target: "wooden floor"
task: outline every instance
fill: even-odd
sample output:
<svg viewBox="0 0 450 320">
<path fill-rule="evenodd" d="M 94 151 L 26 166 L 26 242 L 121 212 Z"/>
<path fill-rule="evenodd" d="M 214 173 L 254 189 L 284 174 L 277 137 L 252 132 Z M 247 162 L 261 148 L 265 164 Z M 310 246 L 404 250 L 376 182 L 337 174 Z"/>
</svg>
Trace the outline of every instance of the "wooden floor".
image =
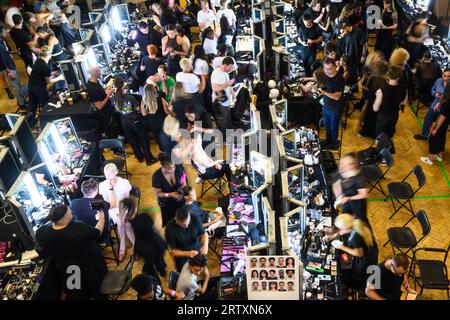
<svg viewBox="0 0 450 320">
<path fill-rule="evenodd" d="M 427 142 L 414 140 L 413 135 L 421 130 L 418 120 L 412 111 L 408 108 L 400 116 L 394 141 L 397 152 L 394 156 L 395 162 L 394 166 L 388 174 L 384 185 L 392 181 L 401 181 L 412 167 L 419 164 L 423 167 L 427 178 L 427 183 L 418 194 L 418 198 L 412 201 L 414 210 L 423 209 L 427 212 L 432 226 L 430 235 L 419 246 L 446 248 L 450 242 L 450 226 L 449 222 L 450 204 L 450 183 L 445 174 L 450 174 L 450 153 L 446 153 L 441 167 L 436 164 L 430 166 L 421 162 L 419 158 L 427 154 L 428 146 Z M 392 211 L 391 203 L 382 201 L 383 196 L 375 190 L 370 193 L 369 208 L 369 216 L 380 251 L 379 260 L 390 258 L 393 252 L 389 246 L 383 248 L 382 244 L 387 240 L 386 229 L 395 226 L 400 226 L 409 219 L 409 213 L 402 211 L 391 220 L 388 219 Z M 160 215 L 154 195 L 151 190 L 151 181 L 152 173 L 159 167 L 158 163 L 149 168 L 139 163 L 131 156 L 128 160 L 130 170 L 133 174 L 130 182 L 142 190 L 141 211 L 150 214 L 161 224 Z M 349 119 L 343 140 L 343 152 L 355 151 L 366 148 L 373 142 L 369 139 L 356 137 L 360 115 L 360 111 L 356 111 Z M 0 113 L 15 112 L 15 100 L 10 101 L 2 89 L 0 95 Z M 203 205 L 216 206 L 218 196 L 211 191 L 201 200 Z M 445 292 L 433 291 L 424 291 L 424 297 L 428 299 L 446 299 Z M 219 275 L 219 263 L 216 257 L 210 253 L 210 272 L 215 275 Z M 136 263 L 132 274 L 137 274 L 141 271 L 143 263 L 141 258 Z M 420 238 L 420 227 L 414 222 L 409 225 L 416 235 Z M 112 262 L 107 262 L 110 270 L 124 268 L 126 260 L 118 267 Z M 120 299 L 135 299 L 135 293 L 131 289 Z M 167 255 L 168 272 L 175 269 L 172 259 Z M 193 182 L 196 176 L 194 171 L 191 167 L 188 171 L 189 181 Z M 24 80 L 23 63 L 15 59 L 22 77 Z M 155 155 L 159 152 L 157 147 L 153 142 L 152 151 Z M 423 119 L 426 110 L 422 109 L 418 118 Z M 163 279 L 163 285 L 167 284 L 167 279 Z M 131 251 L 128 244 L 128 257 Z M 200 186 L 196 184 L 198 193 Z M 126 151 L 131 154 L 131 148 Z"/>
</svg>

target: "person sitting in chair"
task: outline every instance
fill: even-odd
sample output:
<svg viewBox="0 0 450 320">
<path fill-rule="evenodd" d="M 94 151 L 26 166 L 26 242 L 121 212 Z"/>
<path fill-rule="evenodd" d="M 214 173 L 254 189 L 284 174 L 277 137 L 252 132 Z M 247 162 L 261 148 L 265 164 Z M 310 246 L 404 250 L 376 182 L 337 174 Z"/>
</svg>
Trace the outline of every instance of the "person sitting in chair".
<svg viewBox="0 0 450 320">
<path fill-rule="evenodd" d="M 201 209 L 197 201 L 197 197 L 195 189 L 189 186 L 187 186 L 183 189 L 185 197 L 184 195 L 186 201 L 186 205 L 190 207 L 191 213 L 197 215 L 203 223 L 203 227 L 206 229 L 215 224 L 224 218 L 223 214 L 216 211 L 209 211 Z"/>
</svg>

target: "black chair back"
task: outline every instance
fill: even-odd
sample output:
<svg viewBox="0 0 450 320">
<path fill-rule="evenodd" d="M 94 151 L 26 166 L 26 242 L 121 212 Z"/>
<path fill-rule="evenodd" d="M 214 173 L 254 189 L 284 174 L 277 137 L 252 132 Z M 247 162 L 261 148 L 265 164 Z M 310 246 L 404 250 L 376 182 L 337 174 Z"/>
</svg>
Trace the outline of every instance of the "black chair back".
<svg viewBox="0 0 450 320">
<path fill-rule="evenodd" d="M 421 166 L 419 164 L 412 169 L 412 171 L 415 175 L 418 181 L 419 189 L 424 185 L 426 181 L 426 177 Z"/>
<path fill-rule="evenodd" d="M 169 289 L 174 290 L 176 290 L 176 286 L 178 281 L 178 279 L 180 275 L 179 273 L 172 271 L 171 273 L 170 271 L 168 285 Z"/>
<path fill-rule="evenodd" d="M 390 168 L 393 166 L 394 162 L 393 156 L 392 155 L 388 148 L 384 148 L 380 151 L 380 155 L 385 161 L 386 159 L 386 163 L 389 169 Z"/>
<path fill-rule="evenodd" d="M 124 148 L 124 145 L 122 140 L 118 139 L 103 139 L 99 141 L 99 147 L 100 151 L 101 151 L 108 148 L 111 149 L 120 148 Z"/>
<path fill-rule="evenodd" d="M 130 191 L 130 195 L 135 197 L 140 198 L 141 196 L 141 191 L 138 187 L 132 186 L 132 189 Z"/>
<path fill-rule="evenodd" d="M 424 237 L 429 234 L 431 230 L 431 226 L 429 221 L 427 215 L 424 210 L 419 210 L 415 215 L 419 222 L 421 226 L 422 230 L 422 236 Z"/>
<path fill-rule="evenodd" d="M 376 139 L 377 141 L 377 146 L 376 148 L 379 153 L 382 149 L 386 148 L 390 149 L 392 146 L 392 142 L 390 138 L 385 132 L 381 132 L 377 137 Z"/>
</svg>

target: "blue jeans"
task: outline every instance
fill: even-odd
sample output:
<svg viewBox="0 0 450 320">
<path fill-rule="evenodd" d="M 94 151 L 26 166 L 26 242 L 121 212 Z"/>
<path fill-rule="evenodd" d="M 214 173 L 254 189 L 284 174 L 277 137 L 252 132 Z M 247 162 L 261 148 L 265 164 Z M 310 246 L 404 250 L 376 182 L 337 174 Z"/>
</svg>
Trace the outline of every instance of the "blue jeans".
<svg viewBox="0 0 450 320">
<path fill-rule="evenodd" d="M 434 121 L 436 120 L 440 113 L 435 111 L 433 107 L 430 107 L 427 112 L 425 116 L 422 129 L 421 136 L 426 137 L 428 137 L 429 133 L 429 132 Z"/>
<path fill-rule="evenodd" d="M 329 143 L 336 143 L 338 139 L 338 132 L 340 117 L 340 112 L 335 112 L 329 109 L 324 106 L 322 109 L 323 117 L 323 124 L 325 128 L 326 132 L 326 141 Z"/>
</svg>

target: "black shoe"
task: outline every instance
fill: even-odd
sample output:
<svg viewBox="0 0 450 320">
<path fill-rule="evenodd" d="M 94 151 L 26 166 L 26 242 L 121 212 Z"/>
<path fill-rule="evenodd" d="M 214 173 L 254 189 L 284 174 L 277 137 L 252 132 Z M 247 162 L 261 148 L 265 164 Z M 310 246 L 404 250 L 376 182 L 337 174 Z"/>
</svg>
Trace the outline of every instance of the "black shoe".
<svg viewBox="0 0 450 320">
<path fill-rule="evenodd" d="M 154 158 L 153 157 L 150 161 L 146 161 L 146 165 L 149 166 L 150 166 L 158 162 L 158 160 Z"/>
<path fill-rule="evenodd" d="M 338 150 L 340 146 L 340 145 L 339 141 L 338 141 L 334 143 L 330 143 L 328 146 L 328 149 L 331 150 Z"/>
<path fill-rule="evenodd" d="M 418 140 L 422 140 L 426 141 L 428 138 L 423 136 L 420 134 L 415 134 L 414 137 L 414 139 Z"/>
<path fill-rule="evenodd" d="M 6 88 L 5 90 L 7 94 L 9 99 L 12 100 L 16 97 L 14 95 L 9 88 Z"/>
<path fill-rule="evenodd" d="M 113 154 L 121 157 L 127 158 L 129 156 L 123 151 L 119 150 L 115 150 L 114 149 Z M 143 161 L 142 159 L 141 163 Z"/>
<path fill-rule="evenodd" d="M 139 163 L 143 163 L 144 161 L 144 159 L 140 159 L 136 158 Z"/>
<path fill-rule="evenodd" d="M 328 149 L 328 148 L 330 144 L 330 142 L 329 141 L 325 141 L 322 143 L 321 144 L 322 149 Z"/>
</svg>

